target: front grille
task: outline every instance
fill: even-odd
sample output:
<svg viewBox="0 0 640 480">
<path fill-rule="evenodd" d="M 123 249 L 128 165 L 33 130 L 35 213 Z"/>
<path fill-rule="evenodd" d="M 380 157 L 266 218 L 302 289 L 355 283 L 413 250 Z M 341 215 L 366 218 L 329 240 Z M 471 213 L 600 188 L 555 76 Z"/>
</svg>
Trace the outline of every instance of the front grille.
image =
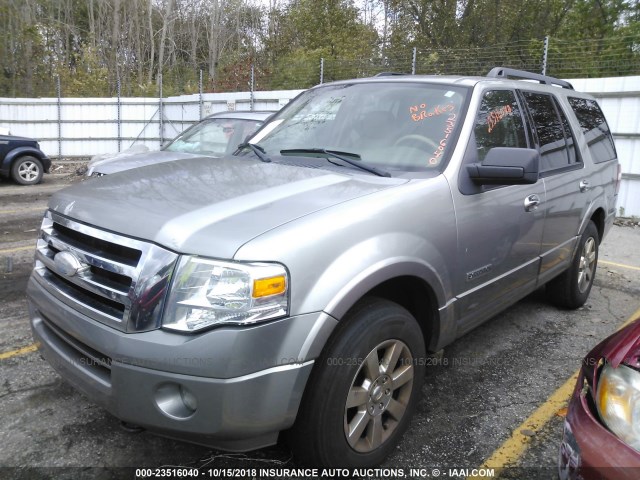
<svg viewBox="0 0 640 480">
<path fill-rule="evenodd" d="M 143 331 L 158 327 L 163 303 L 177 255 L 152 244 L 101 230 L 75 221 L 49 210 L 44 217 L 37 246 L 35 272 L 36 278 L 45 289 L 59 300 L 95 320 L 128 332 Z M 67 273 L 56 261 L 56 255 L 62 252 L 70 252 L 82 268 Z"/>
</svg>

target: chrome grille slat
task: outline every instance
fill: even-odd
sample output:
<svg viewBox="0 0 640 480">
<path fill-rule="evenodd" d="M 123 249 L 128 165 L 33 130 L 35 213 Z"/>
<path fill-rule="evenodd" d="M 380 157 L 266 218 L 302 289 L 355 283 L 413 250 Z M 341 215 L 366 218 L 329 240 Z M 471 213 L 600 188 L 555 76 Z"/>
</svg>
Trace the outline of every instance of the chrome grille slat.
<svg viewBox="0 0 640 480">
<path fill-rule="evenodd" d="M 152 244 L 98 229 L 75 221 L 49 210 L 45 215 L 36 249 L 36 263 L 34 271 L 39 284 L 57 299 L 97 321 L 127 332 L 143 331 L 158 327 L 165 296 L 178 255 Z M 65 256 L 63 263 L 55 257 L 60 254 Z"/>
<path fill-rule="evenodd" d="M 122 263 L 117 263 L 103 257 L 98 256 L 79 248 L 70 245 L 64 242 L 52 234 L 42 231 L 42 240 L 57 250 L 63 251 L 64 250 L 73 252 L 85 263 L 114 273 L 131 277 L 135 276 L 136 268 Z"/>
<path fill-rule="evenodd" d="M 51 221 L 90 237 L 97 238 L 106 242 L 119 246 L 124 245 L 128 248 L 141 251 L 143 255 L 151 246 L 151 244 L 132 239 L 115 234 L 79 223 L 75 222 L 74 221 L 54 212 L 49 211 Z"/>
<path fill-rule="evenodd" d="M 62 302 L 68 304 L 85 315 L 95 319 L 101 318 L 103 323 L 107 323 L 112 325 L 121 323 L 123 316 L 121 312 L 115 312 L 107 307 L 94 308 L 88 302 L 84 302 L 79 299 L 77 293 L 55 279 L 55 275 L 45 269 L 40 270 L 36 264 L 36 279 L 49 293 Z"/>
<path fill-rule="evenodd" d="M 115 285 L 105 282 L 96 281 L 90 273 L 83 273 L 75 276 L 66 280 L 78 286 L 110 300 L 116 301 L 126 306 L 130 306 L 131 302 L 128 296 L 128 289 L 118 289 Z M 40 261 L 50 270 L 55 271 L 54 259 L 40 249 L 36 249 L 36 260 Z"/>
</svg>

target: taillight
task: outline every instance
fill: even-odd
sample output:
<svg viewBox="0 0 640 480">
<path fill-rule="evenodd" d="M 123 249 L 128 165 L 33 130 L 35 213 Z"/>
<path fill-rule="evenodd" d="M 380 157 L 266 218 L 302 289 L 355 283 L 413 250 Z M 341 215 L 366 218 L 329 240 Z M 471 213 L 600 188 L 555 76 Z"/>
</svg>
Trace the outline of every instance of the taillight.
<svg viewBox="0 0 640 480">
<path fill-rule="evenodd" d="M 617 169 L 617 173 L 615 191 L 616 195 L 618 194 L 620 189 L 622 176 L 622 171 L 621 166 L 618 162 Z"/>
</svg>

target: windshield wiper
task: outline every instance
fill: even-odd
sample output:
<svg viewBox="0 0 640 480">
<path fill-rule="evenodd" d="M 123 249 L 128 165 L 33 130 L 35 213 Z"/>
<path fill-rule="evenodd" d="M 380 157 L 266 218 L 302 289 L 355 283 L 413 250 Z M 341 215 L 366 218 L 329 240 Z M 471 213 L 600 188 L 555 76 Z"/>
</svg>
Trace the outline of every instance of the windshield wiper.
<svg viewBox="0 0 640 480">
<path fill-rule="evenodd" d="M 363 163 L 362 163 L 360 155 L 353 153 L 329 150 L 321 148 L 302 148 L 298 149 L 287 149 L 279 151 L 283 155 L 287 155 L 320 153 L 340 160 L 362 170 L 384 177 L 391 177 L 390 173 L 376 167 Z M 356 158 L 357 160 L 350 159 L 348 156 Z"/>
<path fill-rule="evenodd" d="M 238 145 L 238 149 L 241 150 L 246 148 L 250 148 L 261 161 L 269 164 L 272 160 L 266 155 L 266 151 L 261 146 L 247 142 Z"/>
</svg>

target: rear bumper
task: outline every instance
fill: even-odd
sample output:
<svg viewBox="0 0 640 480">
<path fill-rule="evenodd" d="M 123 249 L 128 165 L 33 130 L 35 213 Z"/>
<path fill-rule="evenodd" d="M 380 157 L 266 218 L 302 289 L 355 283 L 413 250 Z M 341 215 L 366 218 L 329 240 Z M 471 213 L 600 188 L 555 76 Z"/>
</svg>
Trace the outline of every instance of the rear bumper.
<svg viewBox="0 0 640 480">
<path fill-rule="evenodd" d="M 42 354 L 63 377 L 92 400 L 120 419 L 143 427 L 162 435 L 232 451 L 246 451 L 275 443 L 279 432 L 290 427 L 293 423 L 319 346 L 335 326 L 335 320 L 322 313 L 289 318 L 246 329 L 219 329 L 192 336 L 174 334 L 160 330 L 131 334 L 120 332 L 81 315 L 47 293 L 32 276 L 27 289 L 32 331 Z"/>
</svg>

